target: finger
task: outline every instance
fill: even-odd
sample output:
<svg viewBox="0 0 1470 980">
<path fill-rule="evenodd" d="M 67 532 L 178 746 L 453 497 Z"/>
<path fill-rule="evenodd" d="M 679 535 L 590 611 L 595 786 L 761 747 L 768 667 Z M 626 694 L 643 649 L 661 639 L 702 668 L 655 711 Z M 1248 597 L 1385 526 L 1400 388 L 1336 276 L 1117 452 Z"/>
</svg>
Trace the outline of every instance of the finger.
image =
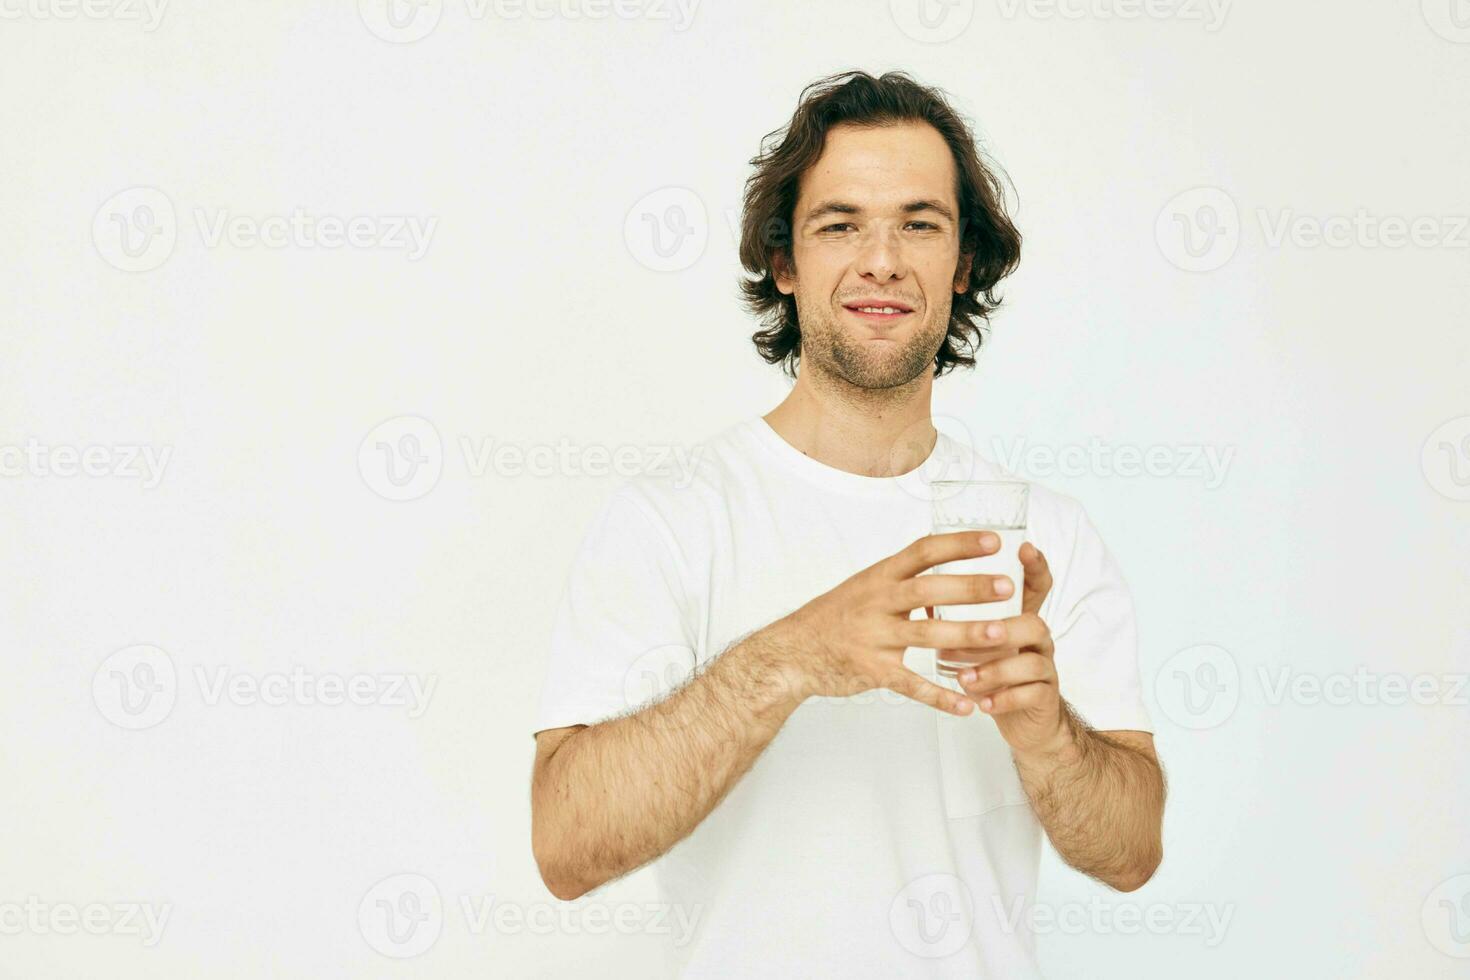
<svg viewBox="0 0 1470 980">
<path fill-rule="evenodd" d="M 1022 606 L 1023 612 L 1038 612 L 1042 604 L 1052 588 L 1053 580 L 1046 557 L 1032 542 L 1025 542 L 1018 551 L 1023 568 L 1023 579 Z"/>
<path fill-rule="evenodd" d="M 1033 653 L 1020 653 L 1013 656 L 996 658 L 978 667 L 961 671 L 957 677 L 961 686 L 970 697 L 978 702 L 980 697 L 1014 686 L 1037 682 L 1053 683 L 1056 678 L 1055 667 L 1049 658 Z"/>
<path fill-rule="evenodd" d="M 1042 706 L 1050 699 L 1057 697 L 1055 686 L 1045 682 L 1034 682 L 1022 685 L 1010 687 L 995 693 L 982 696 L 978 703 L 981 710 L 987 714 L 995 716 Z"/>
<path fill-rule="evenodd" d="M 1018 616 L 992 621 L 1000 630 L 1002 635 L 998 638 L 1002 645 L 1021 650 L 1032 650 L 1050 655 L 1054 651 L 1049 627 L 1036 613 L 1024 613 Z M 987 642 L 979 645 L 987 649 L 991 649 L 998 645 L 994 642 Z"/>
<path fill-rule="evenodd" d="M 1000 537 L 992 532 L 966 531 L 927 535 L 916 540 L 899 552 L 878 563 L 877 567 L 885 575 L 893 579 L 906 579 L 919 574 L 929 568 L 951 561 L 982 556 L 996 552 L 1000 546 Z"/>
<path fill-rule="evenodd" d="M 980 621 L 924 620 L 902 620 L 898 625 L 897 640 L 905 646 L 934 649 L 968 648 L 989 649 L 1006 644 L 1004 627 L 998 627 L 994 632 L 998 635 L 990 636 L 991 627 L 996 626 L 1002 621 Z"/>
<path fill-rule="evenodd" d="M 884 686 L 898 693 L 947 713 L 959 716 L 964 716 L 972 712 L 975 703 L 963 695 L 931 682 L 911 670 L 903 669 L 892 676 Z"/>
<path fill-rule="evenodd" d="M 999 601 L 1009 598 L 1014 593 L 1015 583 L 1009 576 L 1000 574 L 926 574 L 904 580 L 895 591 L 896 606 L 892 611 L 909 611 L 922 605 L 928 608 L 936 606 L 974 604 Z"/>
</svg>

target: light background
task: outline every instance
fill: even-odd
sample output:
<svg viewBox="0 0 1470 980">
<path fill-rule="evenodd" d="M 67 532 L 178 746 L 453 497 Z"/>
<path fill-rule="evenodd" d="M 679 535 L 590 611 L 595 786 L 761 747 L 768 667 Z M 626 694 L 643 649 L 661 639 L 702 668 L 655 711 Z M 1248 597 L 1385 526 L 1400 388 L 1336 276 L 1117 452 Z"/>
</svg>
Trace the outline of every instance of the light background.
<svg viewBox="0 0 1470 980">
<path fill-rule="evenodd" d="M 1450 2 L 1246 2 L 1124 18 L 1110 2 L 1057 7 L 958 0 L 927 34 L 908 3 L 700 3 L 686 25 L 676 7 L 537 7 L 551 17 L 431 0 L 396 34 L 376 4 L 168 4 L 154 30 L 103 2 L 100 16 L 8 0 L 0 24 L 0 447 L 142 447 L 171 454 L 161 482 L 23 468 L 1 477 L 0 904 L 169 903 L 172 915 L 156 947 L 132 935 L 0 934 L 0 977 L 642 976 L 657 968 L 664 936 L 473 928 L 460 903 L 550 904 L 529 852 L 530 728 L 554 606 L 577 540 L 616 478 L 474 470 L 471 446 L 681 448 L 779 401 L 786 383 L 755 356 L 739 305 L 732 216 L 760 136 L 786 122 L 803 84 L 841 68 L 904 69 L 951 92 L 1018 189 L 1023 258 L 978 369 L 940 382 L 934 411 L 962 423 L 977 447 L 1169 447 L 1169 474 L 1030 473 L 1083 501 L 1124 568 L 1139 605 L 1143 669 L 1170 783 L 1165 865 L 1141 892 L 1113 895 L 1047 857 L 1040 900 L 1230 914 L 1222 942 L 1180 927 L 1132 935 L 1090 927 L 1040 937 L 1042 963 L 1053 977 L 1460 976 L 1470 965 L 1470 881 L 1467 691 L 1456 706 L 1271 699 L 1280 677 L 1425 676 L 1447 697 L 1470 667 L 1470 340 L 1470 233 L 1455 222 L 1470 212 L 1470 32 Z M 436 683 L 428 708 L 210 703 L 196 672 L 259 678 L 298 667 L 314 675 L 414 674 Z M 423 257 L 392 248 L 210 243 L 200 221 L 289 215 L 297 207 L 316 217 L 435 220 Z M 375 952 L 357 910 L 376 882 L 405 872 L 427 876 L 442 898 L 442 935 L 421 955 L 394 961 Z M 154 727 L 126 731 L 107 717 L 108 657 L 140 643 L 159 647 L 178 671 L 172 711 Z M 380 422 L 426 418 L 441 441 L 442 477 L 418 499 L 391 502 L 361 445 Z M 1342 246 L 1271 238 L 1281 218 L 1348 219 L 1429 218 L 1440 243 L 1385 248 L 1358 231 Z M 175 245 L 129 272 L 111 214 L 136 220 L 153 187 L 174 207 Z M 680 205 L 694 236 L 661 272 L 645 220 L 677 226 Z M 1186 471 L 1184 446 L 1232 453 L 1222 483 Z M 1176 213 L 1197 233 L 1234 228 L 1189 272 Z M 648 899 L 642 873 L 598 893 L 607 906 Z"/>
</svg>

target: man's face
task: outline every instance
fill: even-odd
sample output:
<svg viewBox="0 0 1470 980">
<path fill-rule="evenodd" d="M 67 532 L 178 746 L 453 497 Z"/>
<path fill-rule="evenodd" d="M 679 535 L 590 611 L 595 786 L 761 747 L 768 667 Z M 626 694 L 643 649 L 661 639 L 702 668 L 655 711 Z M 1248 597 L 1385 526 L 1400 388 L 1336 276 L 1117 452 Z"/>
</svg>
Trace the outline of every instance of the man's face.
<svg viewBox="0 0 1470 980">
<path fill-rule="evenodd" d="M 878 127 L 837 126 L 828 131 L 822 155 L 803 176 L 793 218 L 792 250 L 795 268 L 777 276 L 779 291 L 795 297 L 802 336 L 801 365 L 861 388 L 880 389 L 904 385 L 929 370 L 945 336 L 954 292 L 968 280 L 969 262 L 960 264 L 955 166 L 949 149 L 939 132 L 924 122 Z M 896 307 L 900 312 L 864 312 L 863 308 Z"/>
</svg>

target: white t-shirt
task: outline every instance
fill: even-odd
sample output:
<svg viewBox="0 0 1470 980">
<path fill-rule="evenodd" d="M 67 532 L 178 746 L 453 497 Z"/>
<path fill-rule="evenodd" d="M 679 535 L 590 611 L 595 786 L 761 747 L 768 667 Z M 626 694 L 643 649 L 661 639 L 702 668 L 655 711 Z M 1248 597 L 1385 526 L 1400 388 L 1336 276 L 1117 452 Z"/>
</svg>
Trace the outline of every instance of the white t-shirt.
<svg viewBox="0 0 1470 980">
<path fill-rule="evenodd" d="M 748 772 L 695 830 L 652 864 L 664 899 L 697 924 L 674 956 L 682 977 L 1026 977 L 1039 975 L 1026 914 L 1034 900 L 1043 834 L 993 720 L 977 711 L 957 718 L 882 689 L 849 698 L 810 698 L 795 711 Z M 903 477 L 873 478 L 838 470 L 803 455 L 759 417 L 731 426 L 701 446 L 692 475 L 628 479 L 613 493 L 583 540 L 558 610 L 536 730 L 597 722 L 641 707 L 743 636 L 783 616 L 930 531 L 929 480 L 1018 478 L 942 433 L 928 461 Z M 1119 570 L 1077 500 L 1032 483 L 1026 536 L 1047 556 L 1055 583 L 1040 612 L 1052 631 L 1061 693 L 1095 729 L 1153 730 L 1140 691 L 1133 601 Z M 909 648 L 904 663 L 935 680 L 933 650 Z"/>
</svg>

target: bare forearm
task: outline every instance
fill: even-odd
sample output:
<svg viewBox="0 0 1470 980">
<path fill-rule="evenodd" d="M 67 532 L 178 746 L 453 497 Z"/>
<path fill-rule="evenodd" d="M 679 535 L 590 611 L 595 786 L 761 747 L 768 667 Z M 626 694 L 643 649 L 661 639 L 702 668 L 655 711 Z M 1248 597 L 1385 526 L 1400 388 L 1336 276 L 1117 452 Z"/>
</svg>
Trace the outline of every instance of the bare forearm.
<svg viewBox="0 0 1470 980">
<path fill-rule="evenodd" d="M 1031 803 L 1051 842 L 1069 865 L 1119 890 L 1132 891 L 1147 881 L 1162 860 L 1162 818 L 1166 788 L 1160 764 L 1148 754 L 1088 728 L 1063 701 L 1064 733 L 1053 750 L 1015 757 L 1017 768 Z"/>
<path fill-rule="evenodd" d="M 733 645 L 672 695 L 636 713 L 589 727 L 566 739 L 533 780 L 533 844 L 549 885 L 559 897 L 571 899 L 656 858 L 693 830 L 737 783 L 803 699 L 783 657 L 782 635 L 777 628 L 766 628 Z"/>
</svg>

